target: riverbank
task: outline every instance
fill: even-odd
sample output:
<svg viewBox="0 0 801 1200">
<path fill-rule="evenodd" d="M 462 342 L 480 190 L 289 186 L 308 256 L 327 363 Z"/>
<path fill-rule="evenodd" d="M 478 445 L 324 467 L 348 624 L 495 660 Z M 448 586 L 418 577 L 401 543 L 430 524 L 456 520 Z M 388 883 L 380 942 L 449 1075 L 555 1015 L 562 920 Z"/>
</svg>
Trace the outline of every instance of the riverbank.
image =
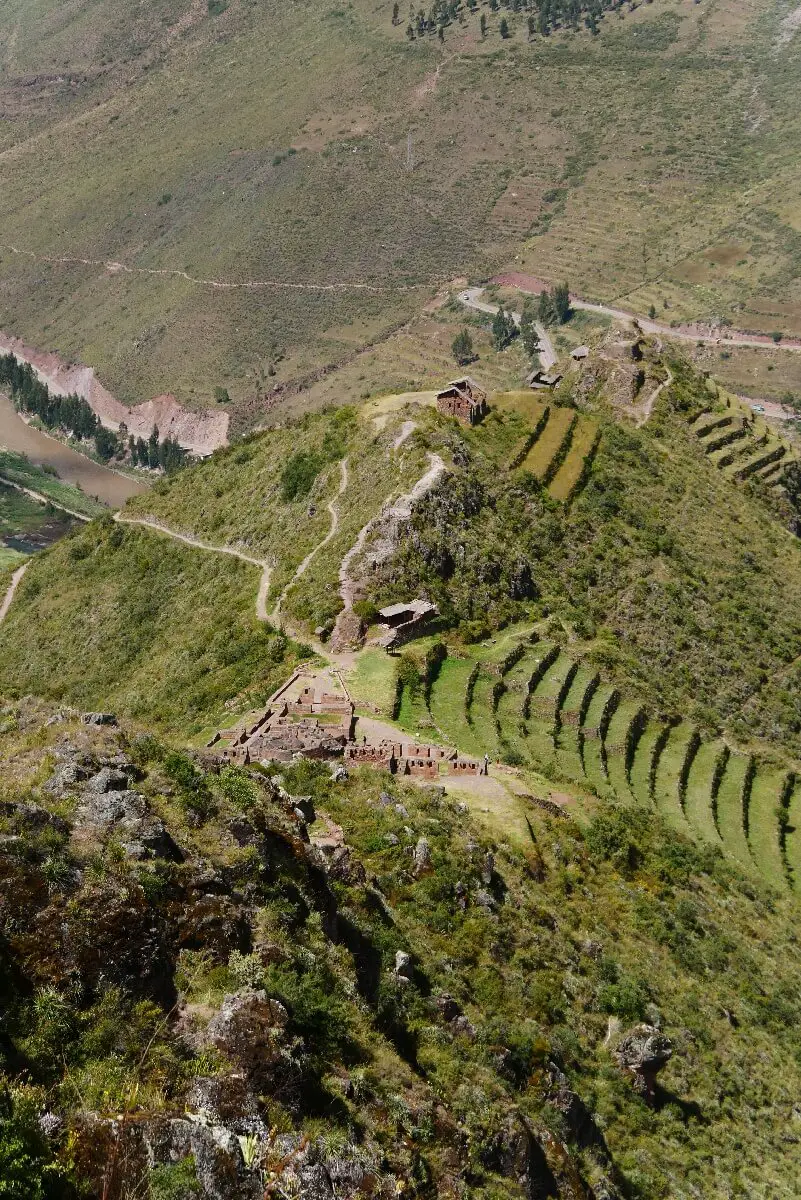
<svg viewBox="0 0 801 1200">
<path fill-rule="evenodd" d="M 8 397 L 0 392 L 0 446 L 19 454 L 24 454 L 33 465 L 54 470 L 62 481 L 78 488 L 88 496 L 113 509 L 121 508 L 130 497 L 147 490 L 147 483 L 119 473 L 94 461 L 22 420 Z"/>
</svg>

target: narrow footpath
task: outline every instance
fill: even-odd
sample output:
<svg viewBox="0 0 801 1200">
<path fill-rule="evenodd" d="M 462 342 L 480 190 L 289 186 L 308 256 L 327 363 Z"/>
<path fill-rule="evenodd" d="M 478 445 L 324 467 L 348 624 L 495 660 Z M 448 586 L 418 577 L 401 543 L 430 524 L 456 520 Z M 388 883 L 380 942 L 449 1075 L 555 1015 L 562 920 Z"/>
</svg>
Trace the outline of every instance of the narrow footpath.
<svg viewBox="0 0 801 1200">
<path fill-rule="evenodd" d="M 281 608 L 288 593 L 297 581 L 305 572 L 312 561 L 321 549 L 333 539 L 339 529 L 339 517 L 337 507 L 337 500 L 345 493 L 349 481 L 347 459 L 343 458 L 340 463 L 341 480 L 337 496 L 328 503 L 327 507 L 331 517 L 331 524 L 328 532 L 321 542 L 314 547 L 299 565 L 292 577 L 283 589 L 269 618 L 272 624 L 277 627 L 281 617 Z"/>
<path fill-rule="evenodd" d="M 10 583 L 2 602 L 0 602 L 0 624 L 2 624 L 6 617 L 11 606 L 14 596 L 23 576 L 30 562 L 26 562 L 16 569 L 12 575 Z"/>
<path fill-rule="evenodd" d="M 258 567 L 263 570 L 256 601 L 256 611 L 258 620 L 266 622 L 269 620 L 266 608 L 266 604 L 273 567 L 264 560 L 247 554 L 233 547 L 213 545 L 193 536 L 179 533 L 152 519 L 131 517 L 116 513 L 113 519 L 121 524 L 138 525 L 144 527 L 192 547 L 212 553 L 228 555 Z"/>
</svg>

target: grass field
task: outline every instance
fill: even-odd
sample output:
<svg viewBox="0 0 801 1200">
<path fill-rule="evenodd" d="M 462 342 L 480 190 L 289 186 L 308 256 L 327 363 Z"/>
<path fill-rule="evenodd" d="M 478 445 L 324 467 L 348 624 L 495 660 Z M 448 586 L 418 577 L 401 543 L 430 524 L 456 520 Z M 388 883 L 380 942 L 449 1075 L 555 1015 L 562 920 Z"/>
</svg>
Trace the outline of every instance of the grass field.
<svg viewBox="0 0 801 1200">
<path fill-rule="evenodd" d="M 779 836 L 779 805 L 787 775 L 786 770 L 759 767 L 752 783 L 748 809 L 749 828 L 748 839 L 754 861 L 761 874 L 779 889 L 786 887 L 787 883 Z"/>
<path fill-rule="evenodd" d="M 549 493 L 557 500 L 566 501 L 570 498 L 581 480 L 586 467 L 587 459 L 594 449 L 599 435 L 598 424 L 591 419 L 585 418 L 579 420 L 567 456 L 549 485 Z"/>
<path fill-rule="evenodd" d="M 569 409 L 552 406 L 546 427 L 521 464 L 521 470 L 530 472 L 541 480 L 546 476 L 556 455 L 559 451 L 575 419 L 575 413 Z"/>
<path fill-rule="evenodd" d="M 703 838 L 712 845 L 721 846 L 721 838 L 714 821 L 713 786 L 716 769 L 725 744 L 721 740 L 703 742 L 699 748 L 692 762 L 687 780 L 685 806 L 685 815 L 694 835 Z"/>
<path fill-rule="evenodd" d="M 0 690 L 9 697 L 33 693 L 86 708 L 115 711 L 189 737 L 214 723 L 231 724 L 232 712 L 225 703 L 246 712 L 267 697 L 291 671 L 295 661 L 291 644 L 257 621 L 254 603 L 259 574 L 257 568 L 224 556 L 203 554 L 143 530 L 116 526 L 108 518 L 75 533 L 32 561 L 0 632 Z"/>
</svg>

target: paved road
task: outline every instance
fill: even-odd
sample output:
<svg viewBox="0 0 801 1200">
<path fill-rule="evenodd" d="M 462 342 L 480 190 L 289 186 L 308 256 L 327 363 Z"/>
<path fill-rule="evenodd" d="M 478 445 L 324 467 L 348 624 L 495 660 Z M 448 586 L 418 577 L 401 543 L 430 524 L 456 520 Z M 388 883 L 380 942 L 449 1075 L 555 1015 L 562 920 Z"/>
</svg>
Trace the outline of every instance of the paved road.
<svg viewBox="0 0 801 1200">
<path fill-rule="evenodd" d="M 472 287 L 459 292 L 457 298 L 463 305 L 474 310 L 494 316 L 498 311 L 500 306 L 481 301 L 480 297 L 485 290 L 480 287 Z M 539 322 L 534 322 L 540 345 L 539 357 L 543 371 L 548 371 L 557 363 L 557 356 L 551 339 L 545 327 Z M 521 324 L 522 314 L 517 312 L 511 312 L 513 319 L 518 326 Z"/>
</svg>

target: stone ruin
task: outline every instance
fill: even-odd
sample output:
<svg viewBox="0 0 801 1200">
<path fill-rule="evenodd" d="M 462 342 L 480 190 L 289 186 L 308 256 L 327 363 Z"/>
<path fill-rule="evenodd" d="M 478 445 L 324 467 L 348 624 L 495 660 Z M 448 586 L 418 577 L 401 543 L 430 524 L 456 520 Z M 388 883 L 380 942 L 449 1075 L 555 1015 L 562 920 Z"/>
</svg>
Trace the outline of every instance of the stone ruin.
<svg viewBox="0 0 801 1200">
<path fill-rule="evenodd" d="M 294 701 L 283 697 L 296 676 L 276 696 L 253 725 L 217 733 L 208 746 L 215 746 L 222 742 L 226 743 L 218 753 L 223 761 L 244 764 L 262 759 L 289 763 L 296 756 L 325 759 L 341 756 L 346 745 L 352 738 L 354 719 L 354 706 L 348 697 L 337 693 L 317 692 L 310 686 L 304 687 Z"/>
<path fill-rule="evenodd" d="M 353 766 L 369 765 L 398 775 L 437 779 L 443 767 L 446 774 L 457 776 L 478 776 L 488 774 L 488 762 L 463 757 L 455 750 L 439 746 L 385 739 L 376 742 L 354 739 L 355 710 L 348 695 L 318 691 L 306 684 L 295 699 L 286 699 L 286 693 L 298 677 L 297 673 L 275 695 L 266 709 L 253 724 L 217 732 L 208 744 L 223 762 L 243 765 L 262 760 L 289 762 L 298 757 L 326 760 L 342 757 Z"/>
<path fill-rule="evenodd" d="M 383 740 L 378 743 L 370 743 L 365 739 L 362 743 L 352 742 L 345 747 L 345 759 L 354 766 L 369 765 L 398 775 L 437 779 L 442 765 L 448 775 L 477 776 L 488 774 L 488 760 L 476 760 L 460 756 L 456 750 L 443 748 L 439 746 L 404 743 L 400 741 Z"/>
</svg>

